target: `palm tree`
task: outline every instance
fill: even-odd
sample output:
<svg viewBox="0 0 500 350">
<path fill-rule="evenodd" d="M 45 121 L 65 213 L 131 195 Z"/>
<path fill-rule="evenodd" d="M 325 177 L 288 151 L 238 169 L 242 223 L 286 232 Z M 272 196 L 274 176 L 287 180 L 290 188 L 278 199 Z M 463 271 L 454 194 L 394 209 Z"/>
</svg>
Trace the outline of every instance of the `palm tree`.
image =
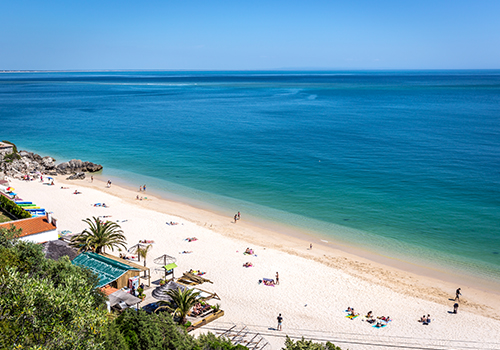
<svg viewBox="0 0 500 350">
<path fill-rule="evenodd" d="M 152 249 L 152 245 L 150 244 L 143 247 L 139 244 L 137 247 L 137 254 L 144 259 L 144 265 L 146 268 L 146 259 L 148 252 Z M 144 271 L 144 275 L 146 278 L 146 271 Z"/>
<path fill-rule="evenodd" d="M 106 247 L 113 249 L 120 246 L 126 249 L 126 239 L 119 225 L 110 221 L 102 222 L 98 217 L 94 217 L 91 219 L 81 220 L 87 223 L 90 226 L 77 236 L 72 237 L 70 245 L 80 250 L 78 251 L 92 251 L 96 253 L 102 253 Z"/>
<path fill-rule="evenodd" d="M 165 292 L 172 300 L 172 303 L 175 304 L 175 308 L 174 315 L 177 315 L 179 318 L 179 324 L 184 324 L 185 322 L 186 316 L 189 311 L 194 305 L 197 301 L 200 292 L 196 292 L 192 289 L 187 289 L 187 288 L 183 291 L 179 288 L 177 289 L 171 289 Z"/>
</svg>

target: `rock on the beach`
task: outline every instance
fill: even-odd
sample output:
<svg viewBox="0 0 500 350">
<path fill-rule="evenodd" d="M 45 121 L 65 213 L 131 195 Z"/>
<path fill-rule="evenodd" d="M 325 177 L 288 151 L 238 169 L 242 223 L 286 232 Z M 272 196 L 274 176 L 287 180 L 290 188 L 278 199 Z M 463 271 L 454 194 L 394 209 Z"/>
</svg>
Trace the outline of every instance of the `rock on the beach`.
<svg viewBox="0 0 500 350">
<path fill-rule="evenodd" d="M 81 160 L 73 159 L 68 162 L 64 162 L 57 165 L 56 168 L 57 173 L 62 174 L 66 174 L 82 172 L 95 172 L 101 170 L 102 166 L 88 161 L 82 162 Z"/>
<path fill-rule="evenodd" d="M 81 180 L 85 179 L 85 173 L 83 172 L 80 172 L 76 173 L 66 178 L 66 180 Z"/>
</svg>

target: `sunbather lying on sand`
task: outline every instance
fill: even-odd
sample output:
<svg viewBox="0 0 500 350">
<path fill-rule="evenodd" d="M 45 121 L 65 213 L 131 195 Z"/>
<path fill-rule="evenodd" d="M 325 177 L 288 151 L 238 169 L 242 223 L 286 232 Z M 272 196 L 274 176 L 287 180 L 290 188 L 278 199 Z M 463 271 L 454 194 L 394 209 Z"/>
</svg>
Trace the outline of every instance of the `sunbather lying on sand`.
<svg viewBox="0 0 500 350">
<path fill-rule="evenodd" d="M 245 262 L 247 263 L 243 264 L 243 267 L 249 268 L 247 267 L 253 267 L 253 264 L 250 262 Z"/>
<path fill-rule="evenodd" d="M 173 225 L 178 225 L 178 223 L 176 222 L 169 221 L 171 222 L 166 222 L 166 224 L 170 226 Z"/>
<path fill-rule="evenodd" d="M 72 193 L 75 194 L 80 194 L 82 193 L 77 190 L 76 190 Z"/>
<path fill-rule="evenodd" d="M 263 284 L 267 286 L 273 286 L 274 288 L 275 284 L 275 281 L 271 279 L 265 278 L 262 279 L 264 280 L 259 281 L 259 283 L 261 282 L 265 283 Z"/>
<path fill-rule="evenodd" d="M 390 316 L 384 317 L 386 316 L 382 316 L 380 317 L 376 317 L 379 319 L 387 322 L 391 321 Z"/>
<path fill-rule="evenodd" d="M 184 239 L 189 242 L 193 242 L 199 240 L 195 237 L 191 237 Z"/>
<path fill-rule="evenodd" d="M 242 254 L 246 254 L 253 255 L 254 253 L 253 249 L 251 249 L 247 247 L 244 253 Z"/>
<path fill-rule="evenodd" d="M 181 251 L 183 252 L 179 252 L 179 254 L 189 254 L 193 252 L 191 251 Z"/>
</svg>

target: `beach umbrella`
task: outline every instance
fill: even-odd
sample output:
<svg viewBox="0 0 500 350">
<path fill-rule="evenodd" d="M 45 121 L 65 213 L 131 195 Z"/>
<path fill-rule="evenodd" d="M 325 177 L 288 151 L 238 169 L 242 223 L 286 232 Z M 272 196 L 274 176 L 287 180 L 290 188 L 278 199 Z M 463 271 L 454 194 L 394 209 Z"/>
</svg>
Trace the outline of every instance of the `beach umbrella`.
<svg viewBox="0 0 500 350">
<path fill-rule="evenodd" d="M 15 190 L 14 188 L 10 187 L 8 187 L 7 190 L 9 192 L 11 192 Z"/>
<path fill-rule="evenodd" d="M 47 177 L 47 179 L 52 180 L 54 179 L 51 177 Z"/>
</svg>

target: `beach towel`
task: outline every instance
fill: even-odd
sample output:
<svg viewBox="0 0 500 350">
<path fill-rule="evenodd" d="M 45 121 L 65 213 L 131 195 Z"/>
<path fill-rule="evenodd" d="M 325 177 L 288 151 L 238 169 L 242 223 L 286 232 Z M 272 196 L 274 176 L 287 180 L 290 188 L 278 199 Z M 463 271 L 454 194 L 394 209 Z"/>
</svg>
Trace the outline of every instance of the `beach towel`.
<svg viewBox="0 0 500 350">
<path fill-rule="evenodd" d="M 264 285 L 269 286 L 270 286 L 274 287 L 275 285 L 274 280 L 272 279 L 267 278 L 263 278 L 263 280 L 262 280 L 264 284 Z"/>
<path fill-rule="evenodd" d="M 347 318 L 354 319 L 358 317 L 360 315 L 358 314 L 359 315 L 356 315 L 352 316 L 354 315 L 350 315 L 344 316 Z"/>
<path fill-rule="evenodd" d="M 372 327 L 377 328 L 382 328 L 388 326 L 385 324 L 383 324 L 377 327 L 377 325 L 373 325 Z"/>
</svg>

